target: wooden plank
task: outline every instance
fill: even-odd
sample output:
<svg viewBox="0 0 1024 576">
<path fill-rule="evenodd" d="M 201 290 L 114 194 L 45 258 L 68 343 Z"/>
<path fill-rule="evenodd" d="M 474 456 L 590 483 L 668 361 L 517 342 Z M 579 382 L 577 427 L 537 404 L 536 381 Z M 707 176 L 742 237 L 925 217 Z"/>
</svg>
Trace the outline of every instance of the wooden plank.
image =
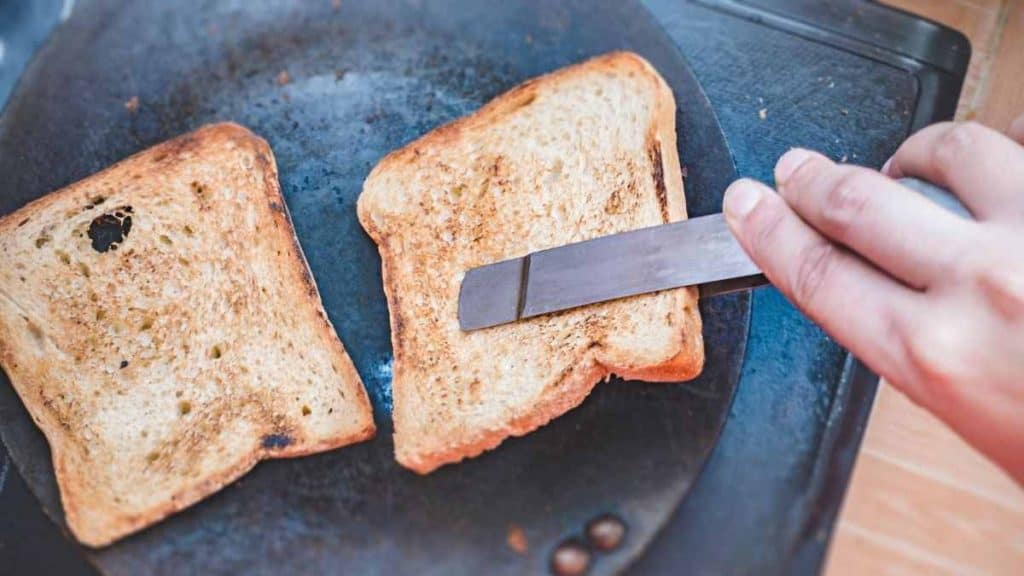
<svg viewBox="0 0 1024 576">
<path fill-rule="evenodd" d="M 999 44 L 993 55 L 993 61 L 988 73 L 987 81 L 979 98 L 977 119 L 1000 130 L 1005 130 L 1014 118 L 1024 113 L 1024 58 L 1024 0 L 1009 0 L 1004 15 Z"/>
<path fill-rule="evenodd" d="M 930 557 L 941 560 L 952 566 L 967 566 L 980 572 L 995 574 L 1018 574 L 1024 563 L 1024 511 L 1010 509 L 958 487 L 939 482 L 908 467 L 862 452 L 847 499 L 844 514 L 844 525 L 864 528 L 863 532 L 878 539 L 903 545 L 912 549 L 928 551 Z"/>
<path fill-rule="evenodd" d="M 996 10 L 1002 7 L 1004 0 L 951 0 L 958 3 L 985 9 Z M 939 4 L 943 3 L 943 0 L 933 0 L 932 4 Z"/>
<path fill-rule="evenodd" d="M 883 459 L 904 463 L 934 480 L 956 486 L 1008 508 L 1024 512 L 1024 489 L 1018 485 L 1003 471 L 970 446 L 934 416 L 912 403 L 904 396 L 888 385 L 880 387 L 868 429 L 861 449 Z"/>
<path fill-rule="evenodd" d="M 880 536 L 872 530 L 847 522 L 841 525 L 834 536 L 834 544 L 829 551 L 825 572 L 830 576 L 861 576 L 868 575 L 897 576 L 915 576 L 925 574 L 936 576 L 960 576 L 979 573 L 974 567 L 957 564 L 950 559 L 935 555 L 930 551 L 909 545 L 901 540 Z"/>
</svg>

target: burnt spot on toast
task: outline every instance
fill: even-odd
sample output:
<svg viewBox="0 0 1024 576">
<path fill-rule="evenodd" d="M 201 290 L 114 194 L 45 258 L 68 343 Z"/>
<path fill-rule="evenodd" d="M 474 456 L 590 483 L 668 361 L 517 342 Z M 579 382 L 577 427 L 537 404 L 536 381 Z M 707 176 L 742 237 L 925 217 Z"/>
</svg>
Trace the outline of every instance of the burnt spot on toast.
<svg viewBox="0 0 1024 576">
<path fill-rule="evenodd" d="M 407 336 L 404 321 L 401 314 L 393 314 L 392 332 L 395 352 L 396 356 L 400 350 L 404 349 L 404 344 Z M 392 309 L 401 310 L 399 301 L 397 297 L 395 297 L 393 302 L 389 301 L 389 306 L 393 306 Z"/>
<path fill-rule="evenodd" d="M 210 191 L 205 184 L 197 181 L 192 181 L 190 184 L 190 188 L 199 205 L 200 210 L 205 212 L 211 209 L 211 198 Z"/>
<path fill-rule="evenodd" d="M 514 88 L 502 96 L 491 102 L 487 107 L 493 107 L 499 115 L 510 114 L 533 103 L 537 99 L 536 79 L 531 79 Z"/>
<path fill-rule="evenodd" d="M 293 443 L 293 439 L 289 436 L 285 434 L 270 434 L 263 436 L 261 444 L 264 449 L 269 449 L 273 450 L 286 448 Z"/>
<path fill-rule="evenodd" d="M 95 218 L 90 224 L 88 232 L 92 248 L 98 252 L 103 253 L 109 250 L 116 250 L 118 245 L 128 236 L 132 226 L 132 218 L 131 214 L 134 210 L 129 205 L 118 209 L 111 213 L 106 213 Z"/>
<path fill-rule="evenodd" d="M 656 140 L 653 140 L 648 149 L 648 155 L 652 165 L 652 172 L 656 195 L 662 217 L 663 222 L 669 222 L 669 217 L 667 201 L 667 192 L 664 177 L 662 154 L 660 143 Z"/>
<path fill-rule="evenodd" d="M 531 90 L 515 95 L 516 97 L 510 102 L 510 112 L 526 107 L 533 103 L 537 98 L 536 92 Z"/>
</svg>

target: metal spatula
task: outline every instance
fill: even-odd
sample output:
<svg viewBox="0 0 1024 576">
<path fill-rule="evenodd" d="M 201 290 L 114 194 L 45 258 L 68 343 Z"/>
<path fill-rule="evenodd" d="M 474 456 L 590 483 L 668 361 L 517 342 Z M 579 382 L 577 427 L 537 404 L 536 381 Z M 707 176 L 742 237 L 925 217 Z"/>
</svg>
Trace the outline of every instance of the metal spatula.
<svg viewBox="0 0 1024 576">
<path fill-rule="evenodd" d="M 721 213 L 669 224 L 616 234 L 536 252 L 524 256 L 471 269 L 467 272 L 461 287 L 458 312 L 461 329 L 467 331 L 499 325 L 521 319 L 629 296 L 686 286 L 699 286 L 701 296 L 705 297 L 765 285 L 768 281 L 739 245 L 728 228 Z M 969 212 L 951 192 L 920 180 L 905 177 L 899 182 L 959 215 L 971 219 Z"/>
</svg>

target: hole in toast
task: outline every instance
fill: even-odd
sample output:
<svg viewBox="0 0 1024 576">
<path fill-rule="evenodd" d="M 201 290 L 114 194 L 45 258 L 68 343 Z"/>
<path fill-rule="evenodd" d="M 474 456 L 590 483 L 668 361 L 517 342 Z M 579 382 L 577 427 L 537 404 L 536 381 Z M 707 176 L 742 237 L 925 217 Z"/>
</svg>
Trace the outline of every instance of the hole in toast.
<svg viewBox="0 0 1024 576">
<path fill-rule="evenodd" d="M 91 221 L 88 231 L 88 235 L 93 249 L 101 253 L 111 250 L 116 250 L 118 244 L 124 241 L 132 228 L 132 217 L 125 213 L 130 206 L 115 212 L 101 215 Z"/>
</svg>

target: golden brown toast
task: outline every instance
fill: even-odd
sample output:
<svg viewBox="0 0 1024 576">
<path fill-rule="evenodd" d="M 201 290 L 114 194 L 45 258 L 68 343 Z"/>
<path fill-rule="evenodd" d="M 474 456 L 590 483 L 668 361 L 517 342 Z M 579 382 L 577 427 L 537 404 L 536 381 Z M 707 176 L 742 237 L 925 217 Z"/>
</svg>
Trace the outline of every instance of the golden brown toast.
<svg viewBox="0 0 1024 576">
<path fill-rule="evenodd" d="M 274 159 L 267 143 L 240 126 L 220 123 L 158 145 L 0 219 L 0 361 L 30 413 L 48 439 L 68 525 L 80 542 L 102 546 L 186 507 L 241 476 L 261 459 L 297 456 L 338 447 L 374 436 L 371 408 L 360 379 L 327 318 L 293 230 L 279 187 Z"/>
<path fill-rule="evenodd" d="M 615 301 L 469 333 L 461 332 L 456 312 L 461 279 L 470 268 L 593 237 L 685 219 L 686 213 L 676 142 L 674 97 L 661 76 L 636 54 L 620 52 L 598 57 L 529 81 L 494 99 L 475 113 L 433 131 L 384 158 L 367 178 L 357 206 L 360 222 L 379 247 L 390 313 L 394 353 L 393 386 L 396 460 L 421 474 L 495 447 L 507 437 L 525 434 L 580 404 L 596 383 L 611 374 L 652 381 L 678 381 L 692 378 L 702 370 L 703 348 L 696 290 L 680 289 Z"/>
</svg>

